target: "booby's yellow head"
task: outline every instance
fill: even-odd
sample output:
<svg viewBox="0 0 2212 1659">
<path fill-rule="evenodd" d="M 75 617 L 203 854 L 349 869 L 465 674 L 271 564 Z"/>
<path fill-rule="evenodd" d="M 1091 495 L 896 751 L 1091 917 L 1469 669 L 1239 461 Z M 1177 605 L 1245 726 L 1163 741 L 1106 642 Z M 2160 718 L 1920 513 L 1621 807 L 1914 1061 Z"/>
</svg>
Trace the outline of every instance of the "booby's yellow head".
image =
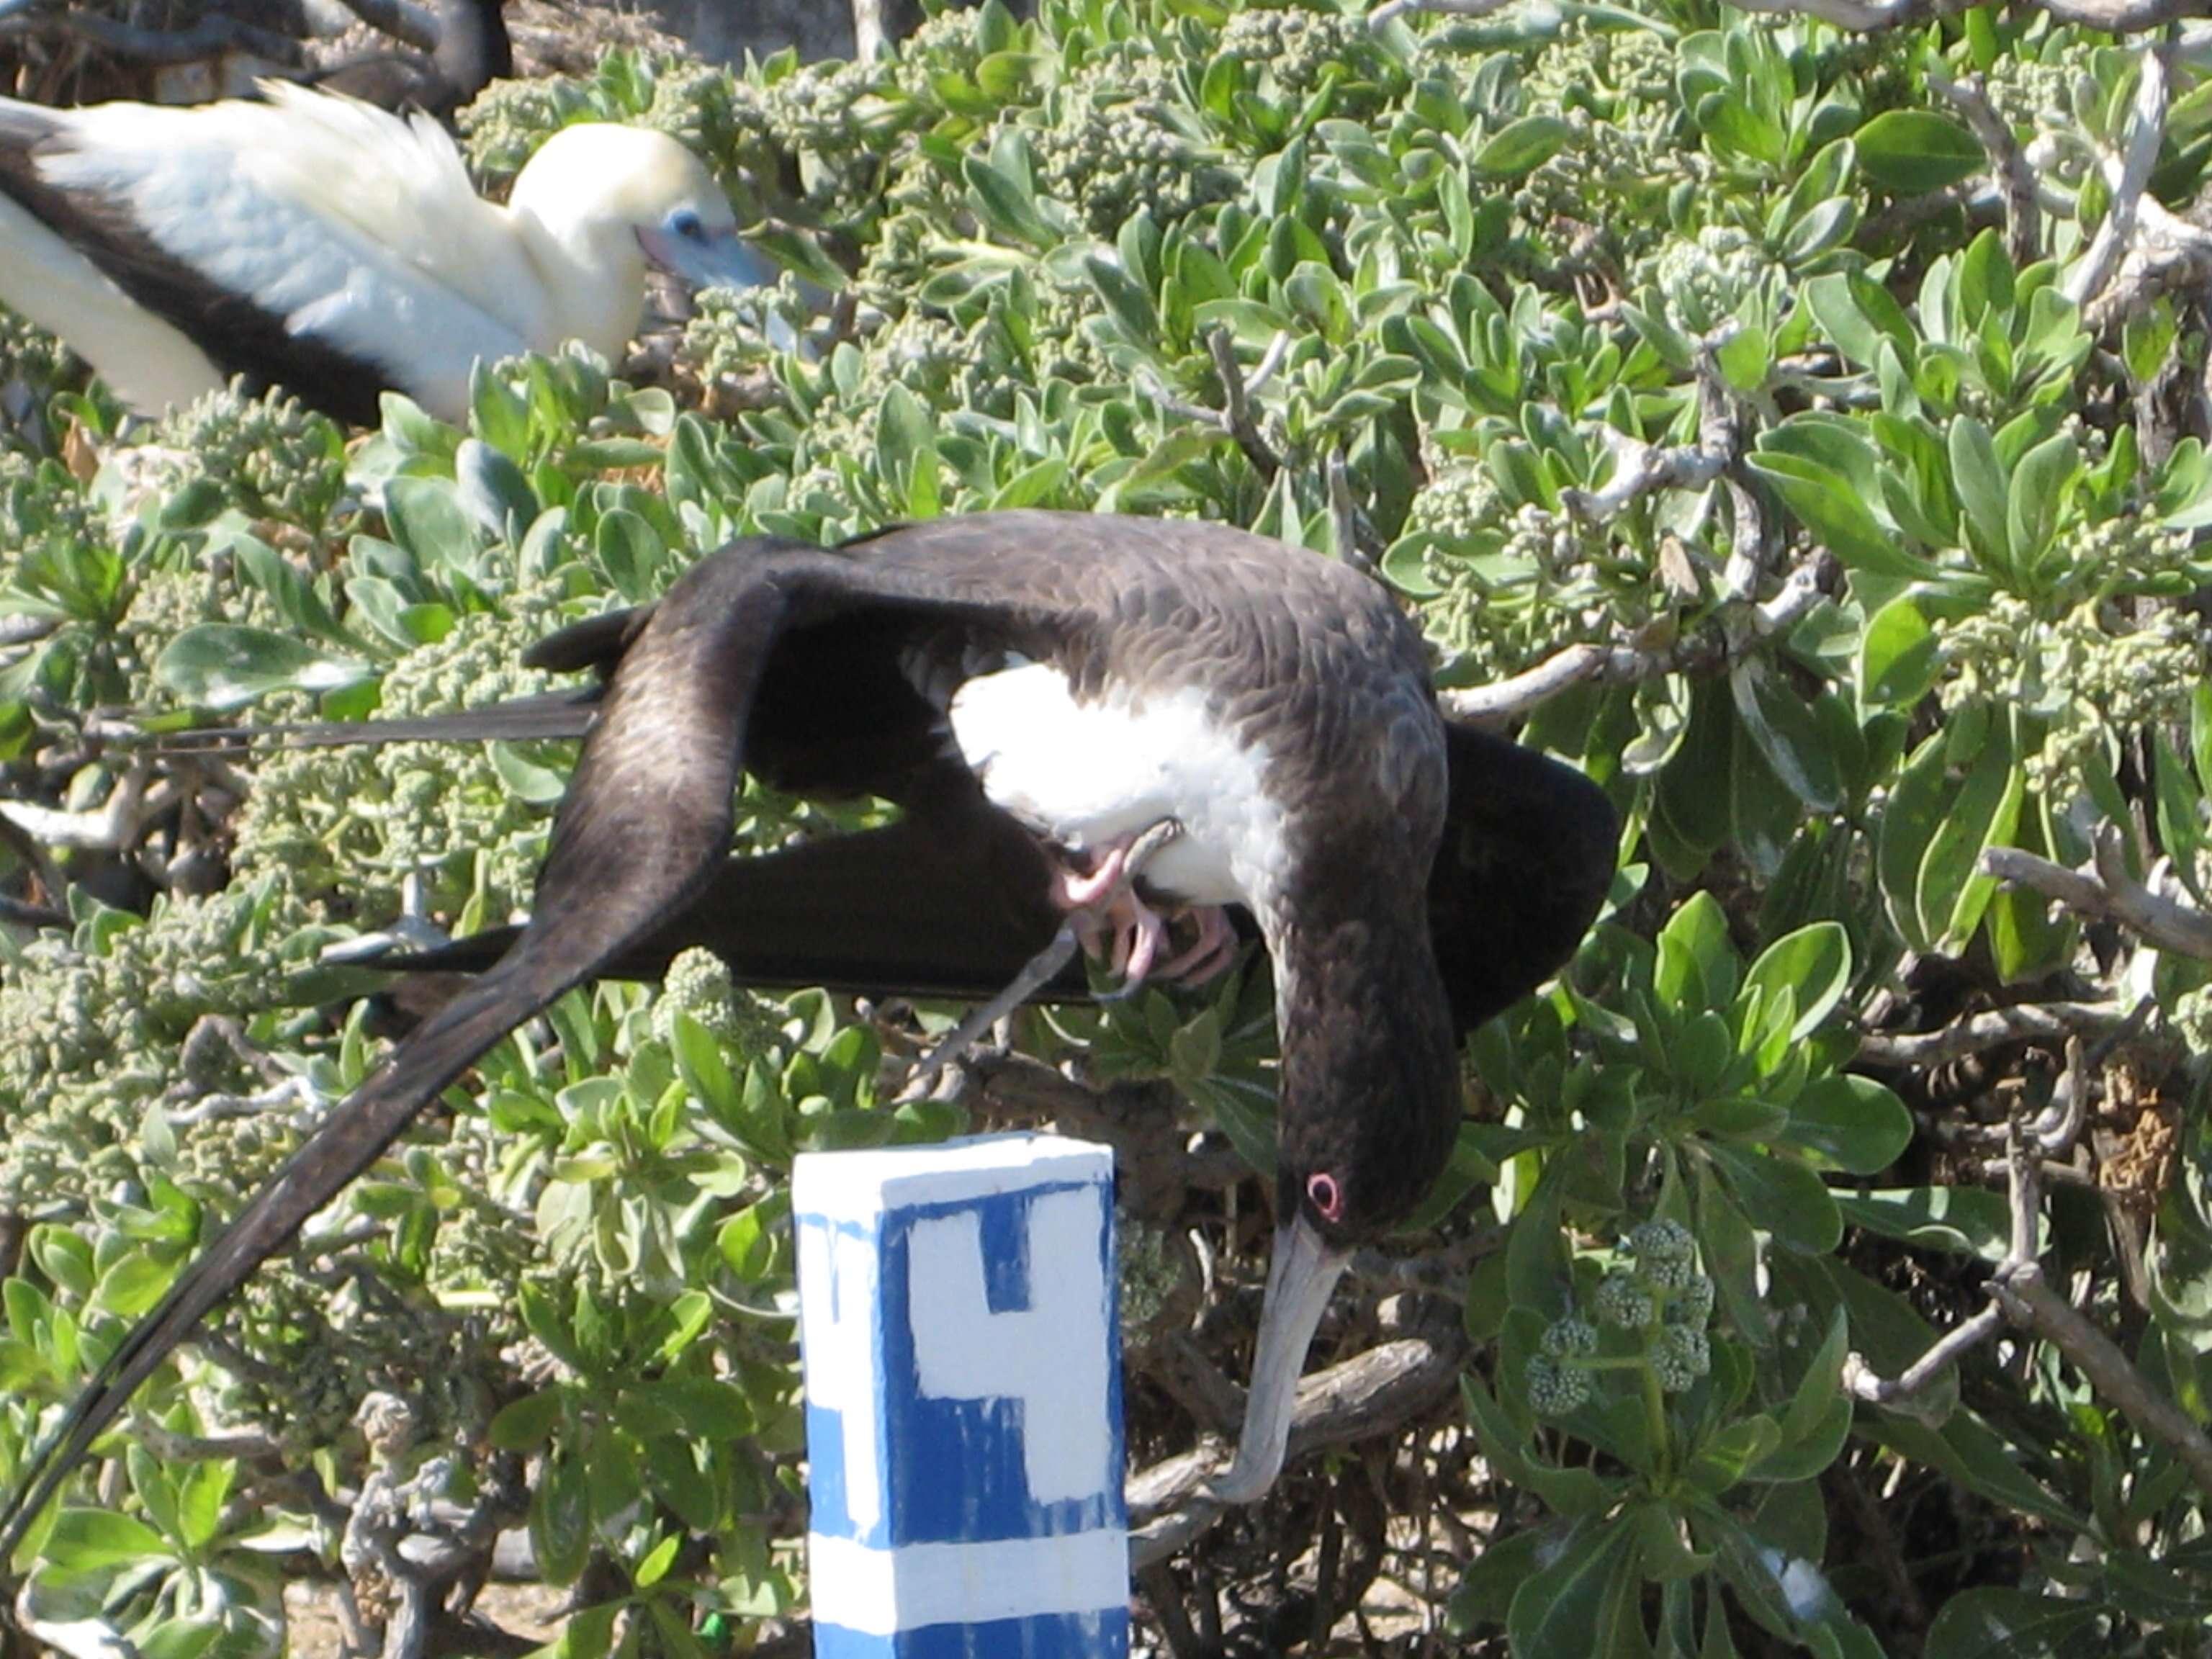
<svg viewBox="0 0 2212 1659">
<path fill-rule="evenodd" d="M 694 287 L 752 284 L 773 280 L 775 267 L 742 242 L 729 201 L 707 167 L 689 149 L 664 133 L 611 124 L 580 124 L 562 129 L 546 142 L 521 170 L 509 198 L 510 213 L 535 220 L 579 262 L 605 274 L 610 283 L 633 289 L 641 260 Z"/>
</svg>

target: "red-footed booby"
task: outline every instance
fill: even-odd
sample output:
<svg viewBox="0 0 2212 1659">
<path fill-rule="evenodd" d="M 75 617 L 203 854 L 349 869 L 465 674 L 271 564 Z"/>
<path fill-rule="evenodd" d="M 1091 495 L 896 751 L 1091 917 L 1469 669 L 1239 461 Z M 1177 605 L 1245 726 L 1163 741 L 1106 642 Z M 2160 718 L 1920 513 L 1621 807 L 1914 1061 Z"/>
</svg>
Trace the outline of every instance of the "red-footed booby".
<svg viewBox="0 0 2212 1659">
<path fill-rule="evenodd" d="M 69 342 L 127 402 L 147 410 L 187 401 L 241 374 L 255 388 L 276 384 L 339 419 L 373 425 L 381 391 L 393 388 L 449 421 L 465 414 L 472 364 L 579 340 L 605 356 L 617 356 L 639 321 L 649 266 L 696 286 L 761 282 L 772 269 L 740 241 L 730 204 L 699 158 L 667 135 L 613 125 L 574 125 L 551 137 L 522 170 L 505 207 L 477 197 L 451 137 L 426 117 L 400 118 L 353 100 L 273 82 L 258 100 L 173 108 L 122 102 L 64 111 L 0 99 L 0 301 Z"/>
</svg>

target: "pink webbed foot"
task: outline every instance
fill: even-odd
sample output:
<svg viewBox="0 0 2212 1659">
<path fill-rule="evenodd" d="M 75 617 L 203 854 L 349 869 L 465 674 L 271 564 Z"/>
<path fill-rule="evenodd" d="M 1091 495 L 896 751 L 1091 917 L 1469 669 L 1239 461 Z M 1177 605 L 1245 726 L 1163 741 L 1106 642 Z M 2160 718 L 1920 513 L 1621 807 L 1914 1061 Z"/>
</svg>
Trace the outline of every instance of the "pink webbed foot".
<svg viewBox="0 0 2212 1659">
<path fill-rule="evenodd" d="M 1055 873 L 1054 900 L 1074 915 L 1077 936 L 1088 955 L 1104 958 L 1121 983 L 1112 997 L 1126 997 L 1152 978 L 1197 984 L 1218 975 L 1232 960 L 1238 940 L 1219 906 L 1154 908 L 1136 892 L 1133 884 L 1146 857 L 1176 830 L 1166 823 L 1115 842 L 1097 850 L 1095 866 L 1086 872 L 1064 866 Z M 1196 938 L 1185 950 L 1170 955 L 1171 923 L 1187 915 L 1195 923 Z"/>
<path fill-rule="evenodd" d="M 1158 966 L 1154 971 L 1163 979 L 1194 986 L 1207 982 L 1224 971 L 1234 959 L 1239 941 L 1224 908 L 1219 906 L 1193 906 L 1184 913 L 1194 921 L 1198 935 L 1189 946 Z"/>
</svg>

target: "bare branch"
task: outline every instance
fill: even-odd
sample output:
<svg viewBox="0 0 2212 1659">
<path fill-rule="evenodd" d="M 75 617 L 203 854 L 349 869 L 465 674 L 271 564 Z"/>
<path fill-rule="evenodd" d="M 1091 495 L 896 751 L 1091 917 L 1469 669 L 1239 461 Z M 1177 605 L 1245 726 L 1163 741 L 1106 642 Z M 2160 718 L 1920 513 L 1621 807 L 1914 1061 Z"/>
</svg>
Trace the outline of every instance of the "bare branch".
<svg viewBox="0 0 2212 1659">
<path fill-rule="evenodd" d="M 1290 1442 L 1291 1457 L 1398 1431 L 1428 1411 L 1451 1391 L 1468 1351 L 1465 1338 L 1448 1325 L 1428 1334 L 1382 1343 L 1302 1382 Z M 1133 1530 L 1131 1539 L 1132 1567 L 1140 1571 L 1193 1541 L 1221 1519 L 1227 1508 L 1204 1493 L 1203 1482 L 1218 1471 L 1219 1452 L 1186 1454 L 1132 1478 L 1128 1496 L 1133 1510 L 1178 1502 L 1182 1505 Z"/>
<path fill-rule="evenodd" d="M 109 18 L 70 9 L 50 15 L 32 14 L 20 21 L 7 19 L 0 33 L 62 33 L 88 41 L 107 52 L 138 63 L 161 64 L 189 63 L 230 52 L 246 52 L 289 67 L 299 67 L 305 60 L 298 40 L 253 25 L 224 13 L 209 14 L 182 30 L 155 30 L 135 27 Z"/>
<path fill-rule="evenodd" d="M 2040 893 L 2091 919 L 2117 921 L 2154 948 L 2199 959 L 2212 960 L 2212 915 L 2186 902 L 2158 894 L 2128 874 L 2120 836 L 2109 825 L 2097 836 L 2091 872 L 2069 870 L 2044 858 L 2014 848 L 1987 848 L 1981 866 L 1988 874 Z"/>
<path fill-rule="evenodd" d="M 408 0 L 340 0 L 346 9 L 378 31 L 426 52 L 434 51 L 440 43 L 440 27 L 436 14 L 431 9 Z"/>
<path fill-rule="evenodd" d="M 2041 209 L 2035 175 L 2009 124 L 1995 110 L 1988 97 L 1983 76 L 1971 73 L 1954 82 L 1933 66 L 1927 72 L 1928 85 L 1957 108 L 1989 156 L 2004 203 L 2008 251 L 2015 264 L 2024 266 L 2033 259 L 2041 241 Z"/>
<path fill-rule="evenodd" d="M 1693 447 L 1660 448 L 1615 433 L 1618 465 L 1613 479 L 1601 489 L 1590 491 L 1571 488 L 1560 491 L 1561 504 L 1573 515 L 1595 523 L 1614 517 L 1642 496 L 1668 488 L 1702 488 L 1717 478 L 1729 463 L 1729 453 Z"/>
<path fill-rule="evenodd" d="M 1225 326 L 1217 326 L 1209 332 L 1207 343 L 1216 371 L 1224 389 L 1225 428 L 1237 441 L 1256 471 L 1270 480 L 1280 471 L 1281 460 L 1258 429 L 1250 408 L 1249 394 L 1270 380 L 1288 352 L 1291 339 L 1286 331 L 1278 331 L 1248 381 L 1236 359 L 1232 337 Z"/>
<path fill-rule="evenodd" d="M 1967 9 L 1965 0 L 1733 0 L 1741 9 L 1755 12 L 1812 15 L 1842 28 L 1860 32 L 1879 32 Z"/>
<path fill-rule="evenodd" d="M 1626 684 L 1676 672 L 1711 672 L 1724 665 L 1757 641 L 1794 626 L 1820 598 L 1820 556 L 1796 568 L 1773 597 L 1749 609 L 1749 624 L 1741 641 L 1732 645 L 1725 633 L 1698 632 L 1663 647 L 1580 643 L 1568 647 L 1524 672 L 1490 685 L 1441 692 L 1440 700 L 1453 718 L 1501 723 L 1524 714 L 1575 686 L 1585 684 Z"/>
<path fill-rule="evenodd" d="M 2119 269 L 2124 255 L 2136 240 L 2139 211 L 2165 132 L 2169 95 L 2169 70 L 2173 45 L 2169 40 L 2142 53 L 2124 154 L 2112 182 L 2111 205 L 2089 248 L 2067 275 L 2062 290 L 2079 306 L 2085 306 L 2104 291 Z"/>
<path fill-rule="evenodd" d="M 124 852 L 135 843 L 144 823 L 174 803 L 179 794 L 174 784 L 167 783 L 149 792 L 152 774 L 151 763 L 143 760 L 134 763 L 114 785 L 106 803 L 99 808 L 70 812 L 28 802 L 0 799 L 0 815 L 24 834 L 46 846 L 112 853 Z"/>
<path fill-rule="evenodd" d="M 132 1434 L 156 1457 L 166 1462 L 205 1462 L 232 1459 L 255 1462 L 283 1458 L 285 1448 L 275 1437 L 256 1431 L 210 1436 L 191 1436 L 173 1432 L 150 1417 L 135 1413 L 131 1419 Z"/>
<path fill-rule="evenodd" d="M 1176 396 L 1155 374 L 1140 369 L 1135 376 L 1139 388 L 1165 412 L 1212 428 L 1234 438 L 1255 469 L 1270 482 L 1279 471 L 1283 463 L 1256 426 L 1249 399 L 1271 380 L 1287 355 L 1291 338 L 1286 331 L 1278 331 L 1249 378 L 1236 360 L 1233 341 L 1227 328 L 1218 325 L 1208 332 L 1207 344 L 1224 398 L 1224 408 L 1215 410 Z"/>
<path fill-rule="evenodd" d="M 2161 1443 L 2186 1468 L 2201 1492 L 2212 1493 L 2212 1442 L 2183 1411 L 2155 1390 L 2116 1343 L 2048 1284 L 2037 1264 L 2032 1261 L 2006 1267 L 1993 1286 L 1993 1294 L 2012 1321 L 2056 1346 L 2082 1374 L 2102 1399 L 2116 1407 L 2142 1431 Z"/>
<path fill-rule="evenodd" d="M 2037 7 L 2056 21 L 2113 33 L 2146 33 L 2183 20 L 2212 15 L 2203 0 L 2036 0 Z"/>
<path fill-rule="evenodd" d="M 1937 1379 L 1973 1348 L 1991 1337 L 2007 1323 L 2004 1314 L 1992 1304 L 1947 1333 L 1894 1379 L 1885 1379 L 1875 1373 L 1856 1351 L 1847 1356 L 1840 1381 L 1844 1389 L 1855 1398 L 1892 1409 L 1908 1410 L 1908 1401 Z"/>
<path fill-rule="evenodd" d="M 1888 1406 L 1923 1387 L 1994 1332 L 1998 1316 L 2048 1341 L 2082 1373 L 2101 1400 L 2118 1408 L 2140 1431 L 2165 1446 L 2187 1470 L 2202 1492 L 2212 1493 L 2212 1438 L 2167 1397 L 2160 1393 L 2104 1331 L 2048 1284 L 2037 1261 L 2041 1220 L 2039 1176 L 2043 1165 L 2030 1134 L 2017 1120 L 2008 1131 L 2007 1168 L 2010 1200 L 2010 1235 L 2007 1255 L 1990 1281 L 1990 1305 L 1947 1334 L 1893 1382 L 1872 1375 L 1856 1354 L 1847 1362 L 1843 1382 L 1853 1396 Z"/>
<path fill-rule="evenodd" d="M 1348 469 L 1340 450 L 1330 451 L 1325 470 L 1334 550 L 1338 556 L 1371 576 L 1378 576 L 1377 562 L 1383 549 L 1353 496 Z"/>
<path fill-rule="evenodd" d="M 1863 1036 L 1853 1064 L 1917 1069 L 1954 1060 L 2011 1042 L 2033 1040 L 2057 1042 L 2074 1034 L 2098 1034 L 2128 1018 L 2129 1007 L 2122 1003 L 2052 1002 L 2014 1005 L 1978 1012 L 1934 1032 L 1896 1035 L 1871 1034 Z"/>
</svg>

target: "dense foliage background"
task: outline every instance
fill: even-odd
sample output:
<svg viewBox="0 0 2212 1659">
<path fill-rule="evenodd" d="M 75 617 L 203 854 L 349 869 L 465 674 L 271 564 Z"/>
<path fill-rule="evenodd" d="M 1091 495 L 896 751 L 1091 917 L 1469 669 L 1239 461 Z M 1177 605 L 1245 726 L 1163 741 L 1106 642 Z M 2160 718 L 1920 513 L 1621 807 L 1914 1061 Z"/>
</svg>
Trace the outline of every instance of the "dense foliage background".
<svg viewBox="0 0 2212 1659">
<path fill-rule="evenodd" d="M 527 1522 L 530 1575 L 576 1592 L 561 1653 L 798 1650 L 804 1518 L 784 1189 L 794 1152 L 1045 1121 L 1115 1140 L 1123 1159 L 1133 1492 L 1154 1524 L 1139 1611 L 1152 1651 L 1197 1653 L 2196 1654 L 2212 1610 L 2212 1162 L 2194 1103 L 2212 1035 L 2212 694 L 2205 678 L 2207 234 L 2189 215 L 2212 163 L 2212 89 L 2170 8 L 1986 7 L 1932 19 L 1904 0 L 1820 0 L 1821 21 L 1692 1 L 1258 8 L 1212 0 L 1046 0 L 939 16 L 886 61 L 720 70 L 616 55 L 592 79 L 495 88 L 468 115 L 473 158 L 495 182 L 563 121 L 641 118 L 710 155 L 790 273 L 773 293 L 709 301 L 679 341 L 625 371 L 570 357 L 483 370 L 466 432 L 391 398 L 377 434 L 230 396 L 132 429 L 53 344 L 7 323 L 0 462 L 0 1480 L 90 1365 L 409 1017 L 331 949 L 378 930 L 471 932 L 523 908 L 570 754 L 558 745 L 185 754 L 160 735 L 249 703 L 256 719 L 445 710 L 531 690 L 515 653 L 562 621 L 651 597 L 698 551 L 753 530 L 826 539 L 896 520 L 1018 505 L 1216 517 L 1372 566 L 1416 607 L 1453 702 L 1589 769 L 1626 814 L 1614 902 L 1563 980 L 1476 1037 L 1461 1148 L 1419 1226 L 1362 1259 L 1323 1331 L 1297 1462 L 1263 1506 L 1221 1517 L 1194 1499 L 1201 1437 L 1232 1430 L 1266 1251 L 1272 1021 L 1258 962 L 1209 992 L 1031 1014 L 925 1099 L 900 1098 L 903 1071 L 945 1012 L 732 991 L 708 959 L 685 959 L 665 989 L 605 984 L 517 1035 L 181 1360 L 21 1557 L 22 1615 L 71 1651 L 261 1654 L 283 1645 L 285 1578 L 332 1580 L 360 1648 L 513 1650 L 451 1626 L 504 1528 Z M 822 815 L 749 793 L 742 834 L 766 846 Z M 805 332 L 798 355 L 766 344 L 769 314 Z"/>
</svg>

